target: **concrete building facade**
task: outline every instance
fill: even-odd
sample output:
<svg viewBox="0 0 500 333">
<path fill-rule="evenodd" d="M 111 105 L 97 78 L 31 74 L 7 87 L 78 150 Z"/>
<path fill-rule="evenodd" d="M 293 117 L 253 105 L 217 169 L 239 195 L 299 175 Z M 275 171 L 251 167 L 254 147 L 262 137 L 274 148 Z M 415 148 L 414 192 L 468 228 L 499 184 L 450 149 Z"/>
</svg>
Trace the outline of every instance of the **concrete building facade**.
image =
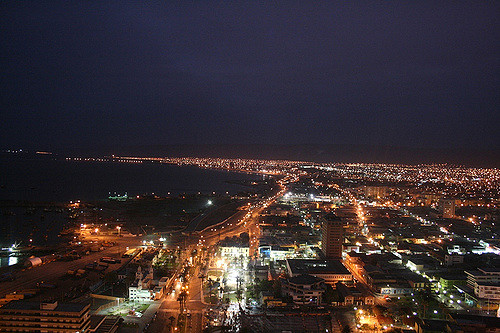
<svg viewBox="0 0 500 333">
<path fill-rule="evenodd" d="M 332 213 L 325 215 L 322 224 L 322 251 L 326 259 L 342 259 L 342 246 L 344 234 L 343 225 L 343 221 L 339 217 Z"/>
<path fill-rule="evenodd" d="M 0 308 L 0 332 L 7 332 L 82 332 L 86 331 L 90 324 L 90 304 L 82 303 L 60 303 L 56 302 L 50 303 L 45 303 L 21 301 L 13 301 Z"/>
</svg>

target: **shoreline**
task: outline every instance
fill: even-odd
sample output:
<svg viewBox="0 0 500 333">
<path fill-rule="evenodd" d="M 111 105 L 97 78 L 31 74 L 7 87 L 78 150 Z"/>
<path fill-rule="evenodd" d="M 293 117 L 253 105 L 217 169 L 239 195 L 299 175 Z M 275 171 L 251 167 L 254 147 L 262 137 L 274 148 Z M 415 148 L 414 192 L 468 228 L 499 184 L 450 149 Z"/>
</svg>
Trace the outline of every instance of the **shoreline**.
<svg viewBox="0 0 500 333">
<path fill-rule="evenodd" d="M 8 266 L 7 261 L 12 255 L 7 251 L 0 254 L 4 263 L 0 271 L 9 270 L 23 262 L 27 257 L 43 255 L 48 249 L 55 250 L 68 242 L 69 238 L 60 236 L 61 231 L 68 228 L 75 228 L 79 223 L 106 221 L 123 225 L 135 234 L 160 232 L 175 233 L 179 230 L 197 230 L 199 226 L 205 227 L 218 222 L 217 215 L 227 218 L 238 210 L 228 212 L 223 209 L 217 212 L 221 207 L 231 202 L 237 206 L 240 199 L 233 199 L 234 194 L 257 193 L 270 186 L 261 178 L 269 176 L 269 182 L 275 182 L 279 175 L 268 175 L 261 172 L 236 169 L 202 167 L 197 165 L 164 163 L 178 170 L 183 170 L 182 174 L 188 176 L 192 174 L 200 179 L 199 183 L 202 188 L 206 177 L 212 178 L 212 182 L 222 182 L 222 186 L 210 191 L 198 191 L 194 189 L 189 191 L 178 190 L 166 196 L 143 199 L 131 198 L 123 202 L 113 202 L 106 198 L 82 201 L 78 212 L 70 205 L 71 201 L 18 199 L 0 198 L 0 205 L 0 230 L 5 236 L 1 242 L 3 248 L 19 242 L 22 246 L 31 245 L 27 238 L 39 239 L 32 243 L 37 246 L 22 254 L 16 255 L 19 260 L 17 264 Z M 88 166 L 102 164 L 121 166 L 128 164 L 111 161 L 81 161 L 88 173 Z M 214 213 L 205 211 L 207 198 L 218 200 Z M 100 209 L 104 214 L 88 218 L 78 218 L 77 215 L 93 214 L 93 209 Z M 59 168 L 66 169 L 65 159 L 55 159 Z M 43 158 L 35 158 L 28 161 L 41 161 L 42 165 L 48 161 L 49 165 L 54 162 Z M 239 179 L 230 175 L 251 175 L 253 179 Z M 4 182 L 0 177 L 1 192 L 7 192 L 11 188 L 4 186 Z M 205 174 L 190 170 L 206 170 L 216 172 L 215 174 Z M 156 206 L 169 205 L 170 211 L 163 211 Z M 229 195 L 229 191 L 221 192 L 220 188 L 232 188 L 233 195 Z M 145 231 L 137 226 L 144 224 L 152 226 Z M 68 164 L 67 172 L 74 172 L 73 164 Z M 125 174 L 128 168 L 115 169 Z M 48 233 L 52 236 L 46 238 L 41 242 L 43 235 Z M 37 187 L 37 183 L 25 190 L 27 191 Z M 220 177 L 216 174 L 227 174 L 230 177 Z M 191 225 L 199 218 L 194 229 Z M 167 168 L 167 175 L 173 172 Z M 157 212 L 157 215 L 151 214 L 150 211 Z"/>
</svg>

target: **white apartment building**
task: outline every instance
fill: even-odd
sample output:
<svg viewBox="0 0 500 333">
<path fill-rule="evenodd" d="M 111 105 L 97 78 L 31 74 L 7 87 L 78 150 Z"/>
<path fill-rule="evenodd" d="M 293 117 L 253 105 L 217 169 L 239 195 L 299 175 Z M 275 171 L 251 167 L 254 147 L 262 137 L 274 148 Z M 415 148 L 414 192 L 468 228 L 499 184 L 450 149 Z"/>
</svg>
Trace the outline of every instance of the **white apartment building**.
<svg viewBox="0 0 500 333">
<path fill-rule="evenodd" d="M 484 300 L 496 302 L 500 302 L 500 269 L 485 269 L 479 268 L 475 271 L 465 271 L 467 278 L 467 284 L 470 288 L 474 290 L 474 294 L 479 298 Z"/>
<path fill-rule="evenodd" d="M 241 256 L 246 257 L 250 256 L 249 255 L 249 247 L 247 246 L 232 246 L 228 247 L 220 247 L 220 249 L 222 257 L 229 258 L 237 258 Z"/>
</svg>

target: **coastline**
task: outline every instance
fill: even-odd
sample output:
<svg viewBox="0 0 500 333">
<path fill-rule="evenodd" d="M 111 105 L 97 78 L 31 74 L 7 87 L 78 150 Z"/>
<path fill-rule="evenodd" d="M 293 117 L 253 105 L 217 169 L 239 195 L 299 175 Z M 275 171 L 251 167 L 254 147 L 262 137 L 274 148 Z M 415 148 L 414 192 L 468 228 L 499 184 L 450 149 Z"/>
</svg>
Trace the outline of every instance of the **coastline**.
<svg viewBox="0 0 500 333">
<path fill-rule="evenodd" d="M 78 213 L 82 215 L 93 214 L 92 210 L 99 209 L 103 214 L 83 219 L 73 216 L 68 206 L 69 202 L 83 196 L 72 195 L 64 200 L 48 200 L 40 194 L 33 199 L 43 198 L 44 200 L 30 200 L 29 196 L 25 197 L 19 196 L 19 192 L 27 193 L 36 191 L 40 184 L 26 186 L 10 197 L 9 191 L 16 190 L 4 181 L 8 175 L 0 176 L 0 233 L 4 235 L 0 239 L 0 245 L 7 248 L 18 241 L 22 246 L 30 244 L 43 248 L 63 243 L 68 240 L 58 234 L 64 229 L 88 221 L 117 221 L 125 225 L 135 233 L 144 233 L 138 226 L 143 224 L 151 226 L 148 232 L 158 231 L 175 232 L 175 230 L 188 229 L 192 221 L 199 218 L 203 228 L 218 220 L 209 213 L 199 217 L 200 213 L 206 209 L 206 203 L 209 198 L 215 202 L 215 212 L 222 206 L 230 202 L 232 195 L 244 196 L 259 190 L 263 183 L 261 173 L 219 168 L 204 168 L 193 165 L 184 165 L 152 163 L 131 165 L 126 163 L 106 162 L 87 162 L 77 163 L 59 159 L 13 159 L 17 164 L 24 163 L 29 167 L 50 167 L 55 165 L 56 169 L 66 171 L 74 178 L 75 174 L 89 172 L 94 173 L 97 168 L 124 174 L 114 178 L 119 178 L 122 187 L 127 188 L 127 183 L 141 183 L 141 178 L 128 177 L 130 173 L 141 174 L 141 168 L 145 172 L 150 172 L 152 168 L 164 179 L 162 185 L 171 179 L 161 174 L 183 177 L 171 180 L 173 185 L 177 182 L 191 181 L 191 187 L 178 188 L 172 186 L 170 191 L 165 191 L 166 196 L 154 199 L 148 198 L 137 200 L 136 192 L 130 193 L 135 199 L 124 202 L 112 202 L 103 197 L 94 197 L 90 200 L 82 200 L 88 207 Z M 39 173 L 43 175 L 48 187 L 60 188 L 73 185 L 72 180 L 66 184 L 67 177 L 55 175 L 53 182 L 50 181 L 51 173 L 42 168 Z M 14 264 L 14 259 L 2 252 L 2 264 Z M 37 255 L 39 251 L 29 251 L 26 256 L 18 257 L 18 264 L 31 254 Z M 150 184 L 156 185 L 153 177 L 144 182 L 146 187 Z M 73 194 L 86 189 L 79 187 L 72 187 Z M 223 212 L 225 218 L 235 212 Z M 2 159 L 0 165 L 10 162 Z M 205 191 L 198 191 L 197 186 Z M 104 187 L 97 182 L 96 186 Z M 31 174 L 31 178 L 38 176 Z M 234 175 L 245 175 L 240 177 Z M 26 183 L 25 179 L 20 180 Z"/>
</svg>

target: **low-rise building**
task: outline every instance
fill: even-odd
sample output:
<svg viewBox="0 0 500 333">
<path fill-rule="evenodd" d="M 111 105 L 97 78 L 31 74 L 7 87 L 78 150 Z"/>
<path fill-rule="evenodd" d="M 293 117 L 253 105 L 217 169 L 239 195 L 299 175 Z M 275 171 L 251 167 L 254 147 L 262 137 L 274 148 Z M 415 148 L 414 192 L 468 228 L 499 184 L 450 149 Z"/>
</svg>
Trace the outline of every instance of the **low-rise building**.
<svg viewBox="0 0 500 333">
<path fill-rule="evenodd" d="M 144 272 L 139 265 L 136 275 L 136 279 L 129 287 L 129 300 L 134 301 L 149 301 L 155 298 L 155 292 L 151 289 L 153 286 L 152 282 L 153 276 L 153 268 L 149 266 L 149 269 Z"/>
<path fill-rule="evenodd" d="M 256 265 L 254 266 L 253 267 L 253 278 L 259 280 L 259 281 L 268 280 L 269 278 L 269 272 L 270 268 L 269 266 L 261 265 Z"/>
<path fill-rule="evenodd" d="M 450 320 L 458 325 L 462 330 L 462 332 L 475 332 L 498 333 L 500 330 L 500 317 L 473 315 L 475 314 L 457 313 L 450 313 Z"/>
<path fill-rule="evenodd" d="M 287 259 L 293 256 L 296 250 L 292 247 L 285 247 L 274 245 L 264 245 L 259 247 L 259 253 L 261 258 L 264 259 L 268 258 L 268 259 L 272 261 L 283 260 Z"/>
<path fill-rule="evenodd" d="M 430 288 L 431 284 L 428 279 L 422 276 L 415 273 L 408 272 L 404 272 L 406 273 L 401 274 L 402 276 L 409 284 L 413 289 L 414 290 L 424 290 L 428 288 Z"/>
<path fill-rule="evenodd" d="M 464 261 L 464 256 L 455 254 L 449 255 L 448 254 L 444 256 L 444 265 L 449 266 L 457 265 L 458 264 L 462 264 Z"/>
<path fill-rule="evenodd" d="M 304 274 L 308 274 L 325 280 L 326 283 L 330 284 L 334 287 L 337 282 L 352 283 L 353 277 L 351 273 L 347 269 L 340 260 L 329 260 L 307 259 L 287 259 L 286 262 L 288 274 L 292 277 Z"/>
<path fill-rule="evenodd" d="M 154 296 L 152 291 L 148 288 L 143 288 L 143 284 L 139 282 L 136 281 L 130 285 L 129 288 L 129 300 L 134 301 L 148 301 L 152 300 Z"/>
<path fill-rule="evenodd" d="M 478 268 L 477 270 L 471 271 L 464 271 L 467 276 L 467 282 L 469 286 L 473 287 L 477 283 L 481 284 L 484 283 L 500 283 L 500 269 L 494 269 Z"/>
<path fill-rule="evenodd" d="M 489 306 L 492 304 L 500 304 L 500 270 L 488 268 L 478 268 L 477 270 L 469 271 L 465 271 L 467 278 L 467 285 L 460 288 L 460 291 L 466 294 L 466 301 L 467 299 L 481 306 Z"/>
<path fill-rule="evenodd" d="M 413 288 L 411 287 L 409 283 L 402 281 L 397 281 L 399 282 L 382 283 L 374 284 L 373 286 L 375 290 L 378 294 L 385 295 L 405 295 L 410 294 L 413 292 Z"/>
<path fill-rule="evenodd" d="M 163 277 L 159 280 L 158 285 L 160 287 L 165 287 L 167 284 L 169 280 L 169 277 L 165 276 L 166 277 Z"/>
<path fill-rule="evenodd" d="M 48 303 L 30 302 L 22 300 L 16 300 L 4 305 L 0 309 L 0 332 L 83 332 L 90 326 L 90 304 L 86 303 L 60 303 L 56 302 Z"/>
<path fill-rule="evenodd" d="M 164 293 L 165 288 L 163 287 L 158 286 L 153 289 L 153 296 L 154 300 L 160 300 L 162 297 Z"/>
<path fill-rule="evenodd" d="M 302 274 L 297 276 L 291 277 L 287 279 L 282 279 L 281 283 L 282 293 L 285 295 L 292 297 L 294 303 L 299 304 L 314 304 L 318 305 L 322 303 L 323 295 L 326 289 L 325 284 L 325 280 L 311 275 L 306 274 Z"/>
<path fill-rule="evenodd" d="M 500 302 L 500 283 L 477 283 L 475 286 L 474 291 L 475 295 L 480 298 L 483 299 L 490 301 Z"/>
<path fill-rule="evenodd" d="M 229 258 L 237 258 L 242 256 L 244 257 L 248 257 L 249 255 L 249 246 L 222 246 L 220 247 L 221 255 L 222 257 Z"/>
<path fill-rule="evenodd" d="M 375 297 L 367 293 L 363 292 L 358 288 L 354 286 L 353 287 L 349 287 L 339 281 L 336 285 L 336 288 L 338 292 L 339 300 L 337 305 L 343 305 L 341 306 L 350 305 L 374 305 Z"/>
<path fill-rule="evenodd" d="M 443 290 L 451 290 L 455 288 L 457 286 L 463 286 L 467 284 L 467 279 L 465 275 L 463 274 L 443 274 L 439 276 L 438 287 Z"/>
<path fill-rule="evenodd" d="M 412 270 L 418 272 L 423 272 L 434 269 L 438 267 L 439 267 L 439 261 L 430 256 L 426 255 L 411 255 L 413 256 L 408 256 L 406 266 Z"/>
</svg>

